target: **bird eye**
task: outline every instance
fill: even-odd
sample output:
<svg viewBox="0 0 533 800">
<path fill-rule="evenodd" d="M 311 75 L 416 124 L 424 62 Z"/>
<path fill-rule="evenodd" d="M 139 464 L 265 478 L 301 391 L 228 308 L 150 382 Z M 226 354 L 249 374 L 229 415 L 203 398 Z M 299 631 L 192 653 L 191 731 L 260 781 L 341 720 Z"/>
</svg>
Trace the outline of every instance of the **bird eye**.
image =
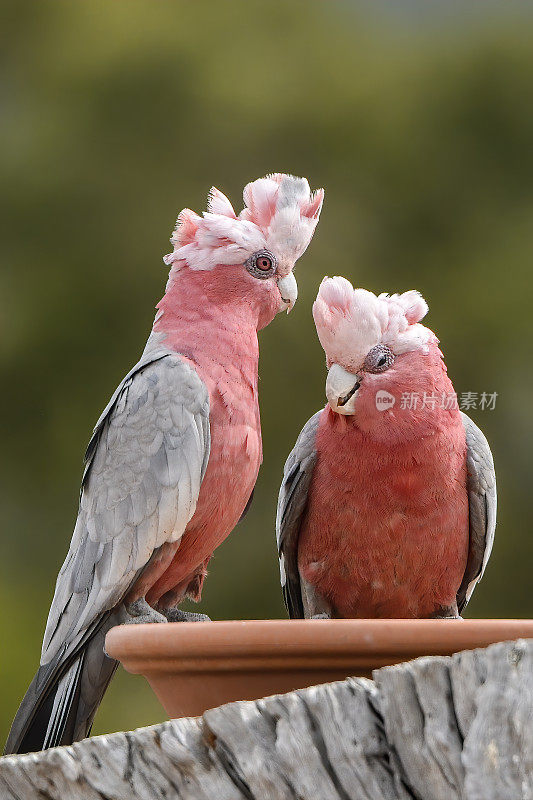
<svg viewBox="0 0 533 800">
<path fill-rule="evenodd" d="M 267 250 L 263 250 L 250 256 L 245 263 L 246 269 L 255 277 L 263 279 L 269 277 L 275 273 L 277 264 L 274 255 Z"/>
<path fill-rule="evenodd" d="M 380 373 L 386 371 L 393 364 L 395 357 L 393 352 L 386 345 L 378 344 L 371 349 L 366 356 L 363 368 L 366 371 L 372 373 Z"/>
<path fill-rule="evenodd" d="M 270 270 L 272 267 L 272 260 L 268 256 L 264 255 L 256 260 L 256 266 L 260 269 L 264 271 Z"/>
</svg>

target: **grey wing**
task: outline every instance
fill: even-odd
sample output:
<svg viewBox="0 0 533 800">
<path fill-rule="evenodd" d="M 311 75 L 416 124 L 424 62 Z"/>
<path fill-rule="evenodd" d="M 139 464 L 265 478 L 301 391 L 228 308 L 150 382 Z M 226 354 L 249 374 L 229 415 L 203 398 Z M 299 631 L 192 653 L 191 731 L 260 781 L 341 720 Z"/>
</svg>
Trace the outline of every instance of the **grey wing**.
<svg viewBox="0 0 533 800">
<path fill-rule="evenodd" d="M 462 418 L 465 429 L 467 452 L 467 486 L 469 505 L 469 553 L 464 577 L 457 595 L 459 614 L 465 608 L 477 584 L 481 580 L 491 553 L 495 535 L 497 504 L 496 478 L 492 454 L 488 443 L 483 433 L 467 415 L 462 412 Z"/>
<path fill-rule="evenodd" d="M 298 567 L 298 544 L 301 521 L 306 507 L 308 493 L 317 456 L 315 443 L 321 410 L 311 417 L 302 430 L 286 462 L 277 505 L 276 531 L 280 568 L 280 577 L 285 604 L 291 618 L 304 618 L 304 609 L 300 577 Z"/>
<path fill-rule="evenodd" d="M 62 650 L 62 661 L 80 646 L 100 619 L 120 602 L 135 578 L 148 562 L 153 552 L 165 542 L 179 540 L 193 514 L 209 458 L 210 440 L 208 391 L 195 370 L 177 355 L 165 351 L 143 360 L 125 378 L 98 422 L 87 451 L 87 463 L 82 484 L 79 511 L 69 551 L 59 575 L 44 637 L 41 664 L 48 663 Z"/>
</svg>

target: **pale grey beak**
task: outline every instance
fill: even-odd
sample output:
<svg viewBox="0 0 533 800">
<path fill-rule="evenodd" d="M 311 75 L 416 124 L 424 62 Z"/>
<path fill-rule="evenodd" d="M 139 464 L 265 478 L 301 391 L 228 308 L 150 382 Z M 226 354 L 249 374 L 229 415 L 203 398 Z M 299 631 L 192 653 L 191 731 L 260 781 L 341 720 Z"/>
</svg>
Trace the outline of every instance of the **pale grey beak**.
<svg viewBox="0 0 533 800">
<path fill-rule="evenodd" d="M 287 312 L 288 314 L 293 307 L 298 297 L 298 292 L 297 283 L 292 272 L 290 273 L 278 281 L 278 288 L 283 302 L 287 304 Z"/>
<path fill-rule="evenodd" d="M 338 364 L 333 364 L 328 373 L 326 384 L 326 395 L 329 403 L 333 411 L 342 415 L 352 415 L 355 410 L 355 402 L 360 384 L 360 379 L 358 375 L 350 373 Z"/>
</svg>

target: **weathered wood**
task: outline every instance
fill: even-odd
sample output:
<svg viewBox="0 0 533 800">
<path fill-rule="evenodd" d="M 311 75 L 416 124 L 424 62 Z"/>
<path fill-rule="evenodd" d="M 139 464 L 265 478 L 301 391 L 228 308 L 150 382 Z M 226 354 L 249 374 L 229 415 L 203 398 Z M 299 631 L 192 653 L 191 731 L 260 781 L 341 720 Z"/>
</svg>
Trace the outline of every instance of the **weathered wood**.
<svg viewBox="0 0 533 800">
<path fill-rule="evenodd" d="M 446 657 L 425 658 L 377 671 L 373 681 L 355 678 L 253 702 L 235 703 L 206 712 L 200 719 L 176 720 L 132 732 L 95 737 L 74 745 L 25 756 L 10 756 L 0 760 L 0 800 L 299 800 L 533 800 L 533 641 L 517 641 Z"/>
</svg>

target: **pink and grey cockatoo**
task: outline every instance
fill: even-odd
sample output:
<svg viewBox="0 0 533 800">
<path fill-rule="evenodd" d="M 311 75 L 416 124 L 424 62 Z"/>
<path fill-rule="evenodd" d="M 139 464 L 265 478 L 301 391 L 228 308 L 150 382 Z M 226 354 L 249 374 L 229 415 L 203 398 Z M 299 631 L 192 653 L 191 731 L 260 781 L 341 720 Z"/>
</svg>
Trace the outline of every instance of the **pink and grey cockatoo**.
<svg viewBox="0 0 533 800">
<path fill-rule="evenodd" d="M 40 667 L 20 707 L 7 742 L 6 752 L 23 752 L 72 742 L 88 735 L 96 710 L 117 665 L 103 650 L 105 633 L 120 621 L 161 622 L 203 618 L 179 610 L 184 597 L 199 600 L 208 560 L 244 514 L 255 484 L 262 457 L 258 393 L 258 330 L 269 324 L 280 310 L 290 310 L 298 295 L 292 267 L 311 241 L 321 210 L 323 190 L 311 193 L 307 180 L 277 173 L 247 185 L 244 190 L 245 209 L 237 216 L 227 198 L 214 187 L 209 195 L 208 211 L 201 216 L 187 209 L 180 213 L 172 238 L 173 252 L 163 259 L 171 267 L 168 282 L 143 354 L 118 387 L 98 421 L 87 450 L 78 516 L 68 554 L 60 571 L 44 637 Z"/>
<path fill-rule="evenodd" d="M 290 617 L 396 618 L 455 617 L 463 611 L 484 571 L 491 552 L 496 522 L 496 486 L 492 455 L 485 437 L 469 417 L 459 411 L 435 334 L 420 323 L 429 307 L 416 290 L 389 297 L 354 288 L 347 279 L 336 277 L 323 280 L 313 307 L 314 322 L 327 359 L 326 406 L 306 423 L 286 463 L 278 502 L 277 531 L 282 587 Z"/>
</svg>

